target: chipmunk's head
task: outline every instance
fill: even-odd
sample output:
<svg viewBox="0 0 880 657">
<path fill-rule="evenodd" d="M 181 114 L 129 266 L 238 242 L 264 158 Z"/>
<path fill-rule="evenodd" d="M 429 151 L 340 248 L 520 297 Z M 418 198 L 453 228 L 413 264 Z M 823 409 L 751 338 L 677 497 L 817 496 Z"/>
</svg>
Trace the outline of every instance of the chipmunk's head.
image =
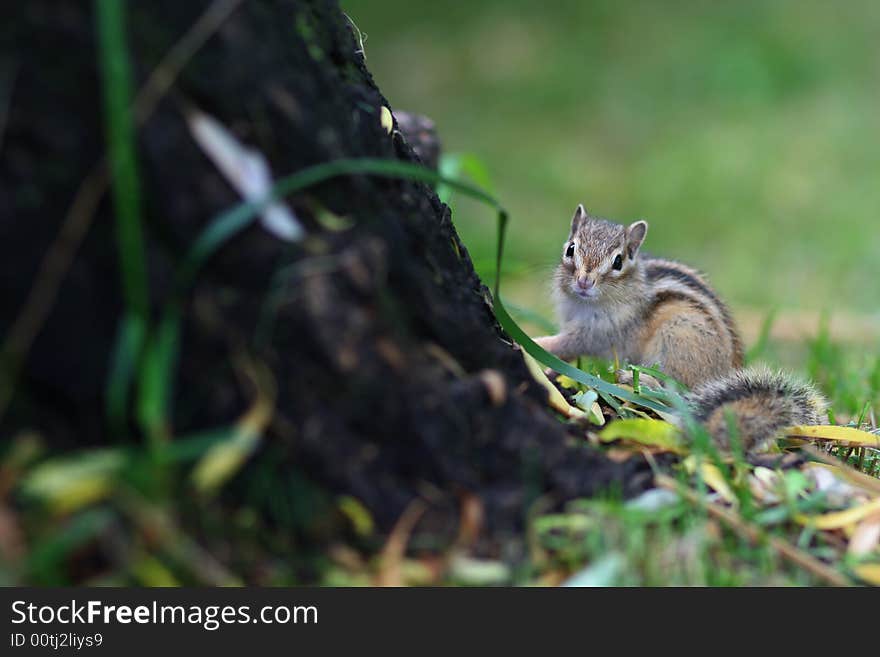
<svg viewBox="0 0 880 657">
<path fill-rule="evenodd" d="M 638 270 L 637 259 L 639 249 L 646 236 L 648 225 L 645 221 L 637 221 L 627 226 L 592 217 L 586 211 L 582 205 L 578 205 L 572 219 L 570 233 L 563 247 L 562 258 L 557 277 L 560 286 L 564 292 L 585 301 L 599 300 L 605 298 L 626 297 L 626 285 Z"/>
</svg>

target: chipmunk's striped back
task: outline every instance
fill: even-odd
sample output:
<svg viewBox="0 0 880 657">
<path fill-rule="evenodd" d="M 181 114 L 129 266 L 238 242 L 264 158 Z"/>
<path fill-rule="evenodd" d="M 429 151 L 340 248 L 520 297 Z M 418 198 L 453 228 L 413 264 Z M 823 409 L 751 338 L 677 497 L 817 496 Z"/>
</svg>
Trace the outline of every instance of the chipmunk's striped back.
<svg viewBox="0 0 880 657">
<path fill-rule="evenodd" d="M 672 302 L 685 302 L 705 316 L 717 330 L 717 334 L 722 338 L 731 355 L 731 367 L 737 369 L 743 367 L 744 357 L 742 342 L 729 309 L 719 298 L 704 279 L 700 272 L 679 262 L 643 255 L 642 262 L 647 280 L 653 293 L 653 298 L 646 314 L 651 315 L 657 312 L 662 305 Z"/>
</svg>

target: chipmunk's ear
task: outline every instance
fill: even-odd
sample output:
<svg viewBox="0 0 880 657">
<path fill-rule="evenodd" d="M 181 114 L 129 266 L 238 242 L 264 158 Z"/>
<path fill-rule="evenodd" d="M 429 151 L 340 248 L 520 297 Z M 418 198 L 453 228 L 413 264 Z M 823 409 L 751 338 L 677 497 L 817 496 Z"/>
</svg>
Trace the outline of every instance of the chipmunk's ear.
<svg viewBox="0 0 880 657">
<path fill-rule="evenodd" d="M 582 223 L 588 219 L 588 213 L 584 208 L 582 204 L 579 204 L 576 209 L 572 218 L 571 227 L 571 234 L 573 235 L 577 230 Z"/>
<path fill-rule="evenodd" d="M 626 230 L 626 245 L 627 255 L 630 259 L 634 258 L 645 238 L 647 233 L 648 225 L 646 221 L 642 220 L 632 223 Z"/>
</svg>

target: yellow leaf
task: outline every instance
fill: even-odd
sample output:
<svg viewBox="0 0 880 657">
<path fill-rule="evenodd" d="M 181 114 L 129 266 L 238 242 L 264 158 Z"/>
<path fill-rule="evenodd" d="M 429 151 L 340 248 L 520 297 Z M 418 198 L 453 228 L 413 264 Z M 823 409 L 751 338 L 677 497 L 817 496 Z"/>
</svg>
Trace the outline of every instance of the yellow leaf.
<svg viewBox="0 0 880 657">
<path fill-rule="evenodd" d="M 702 463 L 701 470 L 702 477 L 706 484 L 718 493 L 726 501 L 731 504 L 738 504 L 736 496 L 729 486 L 722 473 L 716 465 L 709 463 Z"/>
<path fill-rule="evenodd" d="M 338 498 L 337 505 L 340 510 L 351 522 L 356 534 L 363 537 L 368 536 L 374 531 L 374 521 L 368 509 L 357 499 L 351 496 L 346 495 Z"/>
<path fill-rule="evenodd" d="M 618 420 L 611 422 L 599 435 L 601 441 L 608 442 L 619 439 L 627 439 L 643 445 L 662 448 L 677 453 L 683 453 L 684 449 L 680 438 L 681 434 L 679 429 L 673 425 L 661 420 L 640 418 Z"/>
<path fill-rule="evenodd" d="M 575 390 L 579 389 L 579 383 L 573 379 L 565 375 L 560 374 L 556 378 L 557 383 L 562 387 L 566 389 Z"/>
<path fill-rule="evenodd" d="M 192 477 L 195 485 L 201 492 L 210 491 L 217 488 L 234 474 L 244 463 L 255 450 L 260 440 L 260 432 L 249 430 L 239 424 L 233 432 L 231 437 L 212 446 L 200 460 L 193 470 Z"/>
<path fill-rule="evenodd" d="M 257 368 L 256 373 L 250 372 L 257 386 L 257 396 L 251 407 L 237 422 L 230 437 L 212 446 L 197 463 L 192 474 L 193 481 L 198 491 L 209 492 L 215 490 L 237 472 L 259 445 L 263 432 L 270 421 L 274 412 L 275 392 L 263 368 Z"/>
<path fill-rule="evenodd" d="M 25 494 L 34 496 L 47 503 L 55 513 L 65 513 L 76 510 L 102 499 L 112 492 L 118 475 L 127 462 L 123 451 L 110 449 L 98 449 L 85 451 L 74 456 L 54 459 L 44 462 L 33 469 L 22 482 L 22 489 Z"/>
<path fill-rule="evenodd" d="M 109 479 L 96 477 L 82 480 L 70 485 L 64 496 L 53 499 L 51 503 L 53 512 L 60 514 L 65 514 L 90 505 L 109 496 L 113 489 L 112 483 Z"/>
<path fill-rule="evenodd" d="M 700 462 L 700 472 L 703 480 L 708 486 L 714 490 L 726 501 L 731 504 L 738 504 L 736 496 L 728 484 L 723 474 L 719 468 L 712 463 L 704 462 Z M 691 455 L 682 462 L 688 474 L 694 474 L 697 469 L 698 460 L 695 456 Z"/>
<path fill-rule="evenodd" d="M 874 586 L 880 586 L 880 563 L 871 563 L 855 566 L 853 569 L 857 576 L 864 581 Z"/>
<path fill-rule="evenodd" d="M 786 436 L 793 438 L 809 438 L 836 441 L 880 447 L 880 436 L 851 427 L 827 425 L 828 426 L 797 426 L 787 429 Z"/>
<path fill-rule="evenodd" d="M 796 515 L 796 520 L 806 525 L 813 525 L 818 529 L 829 530 L 842 528 L 856 523 L 871 514 L 880 511 L 880 498 L 877 498 L 865 504 L 842 511 L 828 513 L 820 515 L 812 516 L 802 514 Z"/>
</svg>

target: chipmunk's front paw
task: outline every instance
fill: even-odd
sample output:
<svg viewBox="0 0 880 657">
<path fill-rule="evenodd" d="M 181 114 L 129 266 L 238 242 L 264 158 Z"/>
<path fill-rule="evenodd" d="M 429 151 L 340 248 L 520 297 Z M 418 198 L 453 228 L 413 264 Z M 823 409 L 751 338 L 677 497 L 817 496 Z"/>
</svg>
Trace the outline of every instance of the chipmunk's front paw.
<svg viewBox="0 0 880 657">
<path fill-rule="evenodd" d="M 625 369 L 619 369 L 615 371 L 616 383 L 620 385 L 625 385 L 632 386 L 633 382 L 633 374 L 631 370 Z"/>
<path fill-rule="evenodd" d="M 618 369 L 616 372 L 616 379 L 618 384 L 634 387 L 634 375 L 632 369 Z M 657 390 L 661 390 L 663 387 L 660 381 L 651 375 L 640 372 L 639 377 L 639 385 Z"/>
<path fill-rule="evenodd" d="M 534 342 L 543 349 L 547 351 L 552 353 L 552 349 L 554 348 L 556 340 L 556 336 L 542 336 L 533 338 Z"/>
</svg>

